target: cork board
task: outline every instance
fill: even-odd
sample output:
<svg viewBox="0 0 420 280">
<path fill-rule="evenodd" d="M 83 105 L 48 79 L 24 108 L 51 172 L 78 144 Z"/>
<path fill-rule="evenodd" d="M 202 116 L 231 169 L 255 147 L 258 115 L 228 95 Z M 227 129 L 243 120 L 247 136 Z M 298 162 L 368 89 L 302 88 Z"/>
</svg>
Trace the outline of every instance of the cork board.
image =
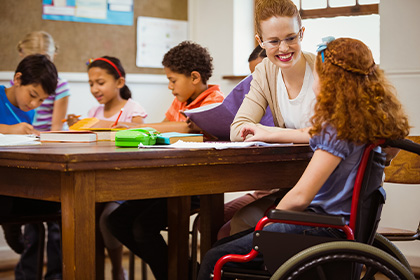
<svg viewBox="0 0 420 280">
<path fill-rule="evenodd" d="M 163 74 L 163 70 L 159 68 L 140 68 L 136 66 L 136 27 L 137 17 L 144 16 L 180 20 L 188 20 L 188 0 L 134 0 L 134 21 L 132 26 L 115 25 L 46 20 L 42 20 L 42 0 L 20 0 L 18 1 L 1 1 L 0 14 L 0 24 L 2 31 L 0 38 L 0 71 L 14 71 L 20 60 L 16 47 L 18 43 L 27 33 L 37 30 L 43 30 L 51 34 L 60 48 L 54 62 L 59 72 L 85 72 L 88 59 L 105 55 L 114 56 L 120 59 L 127 73 Z"/>
</svg>

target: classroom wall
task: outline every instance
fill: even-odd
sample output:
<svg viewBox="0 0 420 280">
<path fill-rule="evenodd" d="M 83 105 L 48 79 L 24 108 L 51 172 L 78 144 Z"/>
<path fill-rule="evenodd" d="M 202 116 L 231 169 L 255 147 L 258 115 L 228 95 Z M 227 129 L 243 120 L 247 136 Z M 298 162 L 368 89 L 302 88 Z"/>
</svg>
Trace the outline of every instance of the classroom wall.
<svg viewBox="0 0 420 280">
<path fill-rule="evenodd" d="M 416 26 L 420 26 L 420 19 L 417 14 L 420 10 L 420 1 L 416 0 L 405 0 L 401 1 L 385 0 L 381 0 L 379 8 L 380 14 L 380 46 L 381 66 L 398 90 L 399 97 L 409 116 L 412 127 L 411 135 L 420 135 L 420 114 L 418 109 L 420 102 L 419 85 L 420 87 L 420 53 L 417 48 L 420 44 L 420 38 L 415 28 Z M 406 186 L 395 184 L 385 184 L 385 189 L 387 193 L 387 200 L 383 212 L 381 226 L 397 227 L 415 230 L 420 220 L 420 185 L 410 185 Z M 411 263 L 420 268 L 420 241 L 413 242 L 397 242 L 396 244 L 408 258 Z"/>
</svg>

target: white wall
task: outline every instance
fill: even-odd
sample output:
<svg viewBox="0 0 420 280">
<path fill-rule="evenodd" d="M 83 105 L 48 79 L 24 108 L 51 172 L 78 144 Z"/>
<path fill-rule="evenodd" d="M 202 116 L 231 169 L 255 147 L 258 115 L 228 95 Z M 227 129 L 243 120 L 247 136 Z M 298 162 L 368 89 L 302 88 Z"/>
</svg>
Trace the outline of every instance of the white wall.
<svg viewBox="0 0 420 280">
<path fill-rule="evenodd" d="M 418 16 L 420 9 L 420 1 L 416 0 L 405 0 L 401 1 L 385 0 L 381 0 L 380 5 L 380 44 L 381 66 L 398 90 L 399 98 L 403 104 L 410 118 L 410 122 L 413 127 L 411 131 L 411 135 L 420 135 L 420 121 L 419 114 L 420 96 L 419 92 L 420 84 L 420 52 L 417 50 L 420 43 L 419 33 L 415 27 L 420 26 L 420 19 Z M 404 186 L 396 184 L 385 184 L 385 189 L 387 193 L 387 200 L 383 212 L 381 226 L 385 226 L 405 228 L 415 230 L 419 222 L 420 216 L 420 185 L 414 185 Z M 420 267 L 420 241 L 413 242 L 396 242 L 397 245 L 415 266 Z"/>
</svg>

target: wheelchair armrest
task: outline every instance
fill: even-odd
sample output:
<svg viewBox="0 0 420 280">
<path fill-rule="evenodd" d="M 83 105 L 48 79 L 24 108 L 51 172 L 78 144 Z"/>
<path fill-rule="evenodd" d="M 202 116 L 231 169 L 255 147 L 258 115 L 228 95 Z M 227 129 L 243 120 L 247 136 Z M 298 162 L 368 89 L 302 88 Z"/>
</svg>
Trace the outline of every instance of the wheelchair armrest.
<svg viewBox="0 0 420 280">
<path fill-rule="evenodd" d="M 283 210 L 273 209 L 268 212 L 267 216 L 269 219 L 282 220 L 298 222 L 310 223 L 325 224 L 335 226 L 345 226 L 346 222 L 343 216 L 339 216 L 320 214 L 310 212 L 306 212 Z"/>
</svg>

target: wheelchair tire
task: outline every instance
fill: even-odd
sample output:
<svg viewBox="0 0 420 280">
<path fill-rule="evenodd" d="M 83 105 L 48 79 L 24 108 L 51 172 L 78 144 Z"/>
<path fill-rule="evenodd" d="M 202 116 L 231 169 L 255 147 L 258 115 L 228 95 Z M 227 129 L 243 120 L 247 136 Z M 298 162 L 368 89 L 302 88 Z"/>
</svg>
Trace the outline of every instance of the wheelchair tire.
<svg viewBox="0 0 420 280">
<path fill-rule="evenodd" d="M 375 238 L 372 245 L 373 246 L 382 250 L 386 252 L 395 258 L 401 263 L 405 266 L 412 272 L 411 267 L 407 260 L 400 250 L 392 242 L 382 235 L 376 232 L 375 237 Z"/>
<path fill-rule="evenodd" d="M 377 248 L 366 244 L 350 241 L 336 241 L 316 245 L 308 248 L 296 254 L 282 265 L 272 276 L 271 280 L 286 280 L 298 279 L 311 269 L 315 268 L 319 279 L 341 279 L 343 275 L 335 275 L 334 278 L 327 278 L 324 274 L 322 266 L 338 261 L 353 264 L 362 264 L 369 268 L 373 267 L 375 271 L 379 272 L 390 279 L 395 280 L 399 279 L 404 280 L 415 280 L 414 274 L 396 259 L 387 253 Z"/>
</svg>

